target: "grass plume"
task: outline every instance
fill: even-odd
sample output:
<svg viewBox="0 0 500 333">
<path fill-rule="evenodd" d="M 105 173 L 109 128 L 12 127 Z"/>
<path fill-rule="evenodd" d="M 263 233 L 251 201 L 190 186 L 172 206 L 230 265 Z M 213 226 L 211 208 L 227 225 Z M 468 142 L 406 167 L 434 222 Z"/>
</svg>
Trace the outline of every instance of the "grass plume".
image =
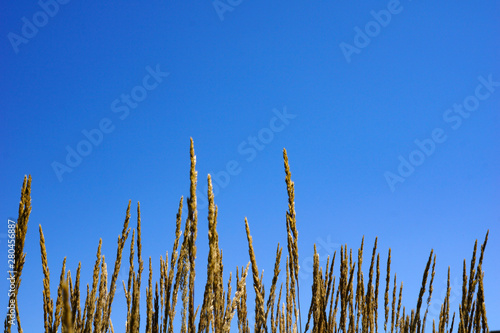
<svg viewBox="0 0 500 333">
<path fill-rule="evenodd" d="M 43 276 L 42 293 L 45 333 L 56 333 L 61 326 L 61 333 L 114 333 L 111 315 L 125 245 L 132 230 L 128 256 L 129 265 L 127 281 L 122 281 L 125 301 L 126 323 L 116 331 L 131 333 L 143 331 L 150 333 L 209 333 L 230 332 L 237 327 L 239 333 L 250 333 L 250 318 L 255 317 L 254 333 L 293 333 L 310 331 L 314 333 L 376 333 L 383 328 L 386 333 L 424 333 L 429 309 L 431 303 L 436 266 L 436 254 L 431 250 L 425 267 L 415 309 L 403 307 L 403 283 L 398 281 L 395 273 L 391 276 L 391 250 L 388 251 L 385 276 L 375 238 L 367 277 L 363 273 L 364 236 L 356 253 L 345 245 L 322 265 L 315 245 L 312 258 L 313 264 L 312 293 L 304 329 L 302 325 L 299 278 L 298 229 L 295 208 L 295 190 L 291 175 L 287 152 L 283 150 L 286 189 L 288 198 L 286 216 L 287 254 L 284 260 L 284 274 L 281 268 L 282 248 L 278 242 L 276 249 L 273 274 L 265 277 L 271 282 L 267 290 L 264 285 L 264 271 L 259 271 L 254 244 L 247 218 L 244 225 L 248 247 L 249 260 L 245 266 L 237 266 L 235 274 L 224 272 L 223 257 L 217 228 L 218 208 L 214 201 L 212 178 L 208 174 L 208 256 L 206 264 L 207 275 L 201 304 L 195 304 L 195 290 L 198 218 L 196 191 L 197 187 L 196 158 L 192 139 L 190 145 L 189 195 L 186 200 L 187 216 L 182 226 L 182 213 L 184 197 L 180 197 L 173 235 L 174 240 L 172 250 L 159 260 L 158 281 L 153 276 L 153 259 L 149 256 L 149 273 L 145 292 L 146 320 L 140 324 L 143 263 L 142 254 L 142 229 L 151 227 L 147 222 L 142 226 L 140 203 L 137 204 L 137 225 L 134 230 L 129 227 L 131 202 L 129 200 L 121 233 L 118 237 L 114 266 L 110 279 L 100 239 L 98 245 L 90 284 L 86 284 L 86 298 L 80 296 L 82 263 L 78 263 L 76 275 L 66 269 L 66 258 L 63 259 L 55 300 L 51 297 L 50 276 L 45 237 L 39 225 L 41 259 Z M 451 289 L 449 268 L 446 293 L 438 318 L 432 322 L 433 332 L 446 333 L 488 333 L 483 262 L 488 236 L 487 232 L 479 251 L 476 240 L 468 269 L 467 262 L 463 262 L 462 295 L 457 312 L 452 312 L 450 301 Z M 31 205 L 31 177 L 25 177 L 22 187 L 18 221 L 15 227 L 15 268 L 11 275 L 16 295 L 19 290 L 22 269 L 26 259 L 24 246 Z M 17 301 L 14 297 L 17 332 L 22 332 Z M 8 314 L 4 323 L 4 332 L 11 332 L 12 323 Z M 247 304 L 251 292 L 255 295 L 254 309 L 250 310 Z M 251 268 L 253 287 L 247 290 L 247 277 Z M 284 282 L 279 285 L 280 274 L 285 275 Z M 383 295 L 383 301 L 379 303 L 379 290 Z M 181 312 L 180 318 L 175 319 L 177 310 Z"/>
</svg>

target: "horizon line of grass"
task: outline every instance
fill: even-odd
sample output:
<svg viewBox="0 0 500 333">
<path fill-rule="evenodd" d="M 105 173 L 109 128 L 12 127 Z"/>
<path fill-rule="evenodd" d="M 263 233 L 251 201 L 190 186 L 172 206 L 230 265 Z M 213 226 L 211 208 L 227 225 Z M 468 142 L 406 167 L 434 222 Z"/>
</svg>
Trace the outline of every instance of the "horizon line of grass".
<svg viewBox="0 0 500 333">
<path fill-rule="evenodd" d="M 248 221 L 245 216 L 244 222 L 248 244 L 249 260 L 246 266 L 236 267 L 236 291 L 232 293 L 232 272 L 226 282 L 223 277 L 223 253 L 219 246 L 217 227 L 218 208 L 215 204 L 211 176 L 207 176 L 208 188 L 208 243 L 207 274 L 202 303 L 195 308 L 194 294 L 197 231 L 198 218 L 196 194 L 197 176 L 194 142 L 190 139 L 190 196 L 186 199 L 188 212 L 182 233 L 182 211 L 184 197 L 180 198 L 176 219 L 175 236 L 172 252 L 160 257 L 160 281 L 153 281 L 152 261 L 149 257 L 149 277 L 146 289 L 146 320 L 144 331 L 148 333 L 173 333 L 176 308 L 181 307 L 181 333 L 230 332 L 232 319 L 236 313 L 238 333 L 250 333 L 246 279 L 251 268 L 255 301 L 255 320 L 253 333 L 291 333 L 302 332 L 301 310 L 300 306 L 298 233 L 295 209 L 295 194 L 286 149 L 283 154 L 289 208 L 286 213 L 287 253 L 285 266 L 286 280 L 280 286 L 276 302 L 282 250 L 278 242 L 272 279 L 267 302 L 263 271 L 259 272 Z M 55 302 L 50 293 L 50 275 L 43 231 L 39 224 L 43 280 L 44 333 L 56 333 L 61 328 L 62 333 L 114 332 L 111 312 L 125 244 L 131 231 L 128 279 L 122 282 L 126 303 L 127 318 L 123 333 L 135 333 L 140 331 L 140 294 L 143 269 L 140 202 L 137 206 L 137 228 L 129 228 L 131 204 L 129 200 L 122 231 L 117 240 L 117 252 L 112 276 L 108 283 L 107 265 L 101 251 L 102 239 L 98 244 L 91 285 L 87 284 L 86 298 L 80 296 L 81 265 L 79 261 L 74 284 L 64 256 Z M 365 283 L 362 269 L 364 240 L 363 236 L 355 262 L 352 250 L 343 245 L 340 250 L 338 280 L 334 273 L 336 252 L 328 258 L 325 267 L 320 267 L 318 253 L 314 245 L 312 295 L 304 331 L 341 333 L 378 333 L 378 316 L 380 269 L 380 255 L 377 251 L 377 237 L 373 246 L 367 283 Z M 383 324 L 385 333 L 424 333 L 433 291 L 436 257 L 432 249 L 425 267 L 420 290 L 415 309 L 406 309 L 402 304 L 403 283 L 399 282 L 399 296 L 396 274 L 391 279 L 391 250 L 389 247 L 386 271 L 383 307 L 384 311 Z M 468 277 L 465 259 L 463 266 L 462 298 L 459 306 L 456 333 L 489 333 L 485 308 L 482 264 L 489 230 L 480 249 L 479 259 L 476 264 L 477 239 L 474 246 Z M 15 233 L 15 270 L 10 276 L 14 281 L 15 316 L 18 332 L 22 331 L 17 299 L 26 255 L 23 251 L 31 206 L 31 176 L 24 178 Z M 450 320 L 450 268 L 448 268 L 447 292 L 440 311 L 438 322 L 433 319 L 433 332 L 452 333 L 455 325 L 455 312 Z M 8 310 L 4 325 L 4 332 L 10 332 L 13 321 L 12 315 Z M 426 291 L 427 296 L 423 318 L 421 314 Z M 136 259 L 138 268 L 133 267 Z M 177 305 L 180 296 L 181 305 Z"/>
</svg>

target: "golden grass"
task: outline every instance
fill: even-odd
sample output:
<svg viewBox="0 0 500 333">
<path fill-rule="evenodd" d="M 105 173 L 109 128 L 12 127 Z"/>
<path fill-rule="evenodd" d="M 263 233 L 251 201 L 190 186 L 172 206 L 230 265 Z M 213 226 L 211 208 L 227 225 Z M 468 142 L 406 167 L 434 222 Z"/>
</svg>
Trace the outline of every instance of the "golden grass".
<svg viewBox="0 0 500 333">
<path fill-rule="evenodd" d="M 127 208 L 122 231 L 118 238 L 117 252 L 112 275 L 109 280 L 106 260 L 101 252 L 102 240 L 98 245 L 91 283 L 86 285 L 87 293 L 81 309 L 80 285 L 81 263 L 77 267 L 74 285 L 64 257 L 55 304 L 50 292 L 50 274 L 43 230 L 39 225 L 43 286 L 42 294 L 44 315 L 44 329 L 46 333 L 57 332 L 60 326 L 63 333 L 115 332 L 110 318 L 124 247 L 130 232 L 129 269 L 127 281 L 122 281 L 126 303 L 126 322 L 119 332 L 137 333 L 142 325 L 146 333 L 173 333 L 176 310 L 180 307 L 181 312 L 180 325 L 176 331 L 193 333 L 198 332 L 229 332 L 236 327 L 231 323 L 236 315 L 238 333 L 250 333 L 246 278 L 251 267 L 255 300 L 253 332 L 289 333 L 302 331 L 299 274 L 298 230 L 295 209 L 295 194 L 286 149 L 283 154 L 288 203 L 286 217 L 287 253 L 285 264 L 285 281 L 278 287 L 282 250 L 279 243 L 276 248 L 274 269 L 267 297 L 264 282 L 264 271 L 259 271 L 248 220 L 244 218 L 248 247 L 249 259 L 246 266 L 236 267 L 235 292 L 232 293 L 232 272 L 224 282 L 223 253 L 219 246 L 217 227 L 218 208 L 215 204 L 211 177 L 208 175 L 208 244 L 207 273 L 202 304 L 195 309 L 196 246 L 198 217 L 196 196 L 197 174 L 193 140 L 190 144 L 190 194 L 187 200 L 188 212 L 182 233 L 182 219 L 183 197 L 181 197 L 176 217 L 175 236 L 172 252 L 160 257 L 159 280 L 153 281 L 153 262 L 149 257 L 149 272 L 146 290 L 146 320 L 141 326 L 140 307 L 141 282 L 143 270 L 140 203 L 137 207 L 137 224 L 135 229 L 129 228 L 130 212 L 130 201 Z M 362 269 L 364 242 L 364 236 L 355 258 L 347 245 L 342 246 L 338 260 L 338 276 L 334 275 L 336 252 L 321 268 L 318 254 L 314 246 L 312 294 L 304 330 L 316 333 L 375 333 L 379 331 L 379 310 L 380 256 L 375 238 L 366 284 Z M 437 322 L 433 320 L 433 332 L 451 333 L 455 326 L 458 333 L 489 332 L 485 307 L 482 263 L 488 236 L 487 232 L 476 264 L 477 240 L 474 247 L 468 275 L 465 260 L 463 266 L 462 296 L 455 325 L 455 312 L 450 317 L 450 268 L 448 274 L 447 290 Z M 407 309 L 402 305 L 403 283 L 399 283 L 399 295 L 396 274 L 391 278 L 391 252 L 389 248 L 386 266 L 382 321 L 385 333 L 424 333 L 432 295 L 436 261 L 436 255 L 431 251 L 425 268 L 415 309 Z M 14 282 L 18 295 L 22 270 L 26 256 L 23 251 L 31 206 L 30 201 L 31 177 L 25 177 L 22 188 L 16 232 Z M 16 316 L 18 332 L 22 332 L 16 297 Z M 11 332 L 11 325 L 6 316 L 4 332 Z"/>
<path fill-rule="evenodd" d="M 9 277 L 14 279 L 14 287 L 15 291 L 14 295 L 15 309 L 15 314 L 18 330 L 18 332 L 22 332 L 20 317 L 18 306 L 17 297 L 21 282 L 21 276 L 25 261 L 26 255 L 23 251 L 27 231 L 29 216 L 31 212 L 31 176 L 25 177 L 24 179 L 21 191 L 21 196 L 19 206 L 18 217 L 15 229 L 14 263 L 12 268 L 9 271 Z M 4 332 L 11 333 L 11 322 L 7 316 L 4 322 Z"/>
</svg>

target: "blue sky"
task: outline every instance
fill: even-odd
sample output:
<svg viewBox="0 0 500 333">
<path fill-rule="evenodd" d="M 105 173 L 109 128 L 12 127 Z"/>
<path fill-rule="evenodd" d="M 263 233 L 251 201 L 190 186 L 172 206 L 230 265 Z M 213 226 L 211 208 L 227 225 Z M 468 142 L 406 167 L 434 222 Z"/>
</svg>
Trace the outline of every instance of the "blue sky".
<svg viewBox="0 0 500 333">
<path fill-rule="evenodd" d="M 395 1 L 344 3 L 336 1 L 297 2 L 227 1 L 197 3 L 164 1 L 109 3 L 62 1 L 2 3 L 0 55 L 1 59 L 0 143 L 1 172 L 0 215 L 4 221 L 17 215 L 19 194 L 24 174 L 32 174 L 32 211 L 25 248 L 27 254 L 19 300 L 25 332 L 43 328 L 42 273 L 38 240 L 38 223 L 44 230 L 54 293 L 64 255 L 73 274 L 82 260 L 82 284 L 91 282 L 92 268 L 99 237 L 109 266 L 114 261 L 117 236 L 121 229 L 128 199 L 141 202 L 144 240 L 143 257 L 152 257 L 156 277 L 160 256 L 171 250 L 178 200 L 189 191 L 189 137 L 194 139 L 198 165 L 200 194 L 206 192 L 206 174 L 215 176 L 219 190 L 215 200 L 219 208 L 219 237 L 227 273 L 248 262 L 243 217 L 248 217 L 256 248 L 258 263 L 270 283 L 277 241 L 286 245 L 285 216 L 287 201 L 281 149 L 287 148 L 295 187 L 303 286 L 312 282 L 309 266 L 315 242 L 324 258 L 345 243 L 356 250 L 363 236 L 369 249 L 377 235 L 383 264 L 390 246 L 392 250 L 392 266 L 405 286 L 404 297 L 406 307 L 415 307 L 425 262 L 432 247 L 437 255 L 433 312 L 443 300 L 448 265 L 459 296 L 463 258 L 469 263 L 475 238 L 482 242 L 487 229 L 491 230 L 484 263 L 486 300 L 490 329 L 500 329 L 500 289 L 498 281 L 500 263 L 499 158 L 500 88 L 499 3 Z M 198 246 L 199 285 L 196 293 L 201 294 L 207 253 L 206 210 L 200 200 Z M 123 321 L 123 292 L 118 294 L 112 317 L 117 329 Z M 459 297 L 451 300 L 452 311 L 458 311 Z M 303 299 L 308 299 L 309 287 L 302 287 Z M 0 290 L 8 290 L 4 280 Z"/>
</svg>

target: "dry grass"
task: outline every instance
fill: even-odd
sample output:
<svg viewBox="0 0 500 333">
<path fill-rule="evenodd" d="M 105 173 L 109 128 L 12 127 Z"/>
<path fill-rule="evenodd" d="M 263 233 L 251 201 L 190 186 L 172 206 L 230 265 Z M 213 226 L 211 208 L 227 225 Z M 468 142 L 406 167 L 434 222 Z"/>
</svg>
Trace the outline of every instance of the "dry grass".
<svg viewBox="0 0 500 333">
<path fill-rule="evenodd" d="M 188 212 L 182 233 L 182 219 L 183 197 L 181 197 L 176 218 L 175 239 L 171 253 L 160 258 L 159 281 L 153 281 L 153 263 L 149 257 L 149 271 L 146 289 L 146 321 L 141 325 L 140 306 L 141 283 L 143 270 L 140 203 L 137 207 L 137 226 L 133 229 L 129 228 L 130 212 L 130 201 L 127 207 L 122 231 L 118 238 L 116 258 L 112 275 L 109 280 L 105 257 L 101 253 L 101 239 L 98 245 L 91 283 L 86 286 L 87 292 L 83 304 L 80 296 L 81 262 L 77 268 L 74 285 L 64 257 L 55 304 L 50 292 L 50 274 L 43 230 L 39 225 L 43 286 L 44 329 L 46 333 L 58 332 L 60 326 L 63 333 L 115 332 L 110 317 L 125 244 L 131 230 L 128 280 L 122 282 L 125 296 L 127 321 L 119 331 L 129 333 L 139 332 L 142 326 L 147 333 L 173 333 L 176 310 L 181 309 L 180 327 L 175 330 L 182 332 L 228 332 L 237 328 L 240 333 L 250 333 L 246 279 L 251 267 L 255 300 L 253 332 L 289 333 L 302 332 L 299 275 L 298 231 L 295 209 L 295 194 L 286 149 L 283 153 L 286 185 L 288 197 L 288 209 L 286 213 L 287 253 L 285 264 L 285 282 L 278 287 L 282 249 L 278 243 L 276 251 L 274 270 L 267 298 L 264 283 L 264 271 L 259 272 L 248 219 L 244 219 L 248 245 L 249 260 L 246 266 L 236 267 L 235 292 L 232 293 L 232 272 L 224 282 L 223 253 L 219 246 L 217 223 L 218 208 L 215 204 L 211 179 L 208 175 L 208 241 L 207 276 L 201 305 L 195 306 L 196 248 L 198 218 L 196 197 L 197 175 L 193 141 L 190 142 L 190 194 L 187 200 Z M 366 284 L 362 269 L 364 244 L 364 237 L 355 257 L 347 245 L 341 247 L 337 265 L 338 277 L 334 273 L 337 253 L 328 258 L 325 267 L 320 267 L 318 254 L 314 246 L 312 295 L 304 330 L 316 333 L 374 333 L 379 331 L 379 304 L 380 256 L 375 238 Z M 450 315 L 450 270 L 448 270 L 448 284 L 438 321 L 433 320 L 433 332 L 451 333 L 455 325 L 457 333 L 489 332 L 485 307 L 482 263 L 488 236 L 487 232 L 476 264 L 477 240 L 474 248 L 468 274 L 465 260 L 463 266 L 462 297 L 457 314 Z M 391 278 L 391 250 L 389 249 L 386 266 L 385 283 L 383 298 L 383 328 L 386 333 L 423 333 L 432 296 L 436 257 L 431 250 L 425 269 L 415 309 L 407 309 L 402 305 L 403 283 L 399 283 L 399 295 L 396 274 Z M 14 277 L 17 296 L 26 255 L 23 251 L 31 207 L 30 202 L 31 177 L 25 179 L 22 187 L 18 221 L 15 231 L 15 270 Z M 16 320 L 18 332 L 22 332 L 19 312 L 16 299 Z M 11 324 L 6 316 L 4 332 L 11 332 Z M 231 325 L 235 314 L 237 325 Z"/>
</svg>

